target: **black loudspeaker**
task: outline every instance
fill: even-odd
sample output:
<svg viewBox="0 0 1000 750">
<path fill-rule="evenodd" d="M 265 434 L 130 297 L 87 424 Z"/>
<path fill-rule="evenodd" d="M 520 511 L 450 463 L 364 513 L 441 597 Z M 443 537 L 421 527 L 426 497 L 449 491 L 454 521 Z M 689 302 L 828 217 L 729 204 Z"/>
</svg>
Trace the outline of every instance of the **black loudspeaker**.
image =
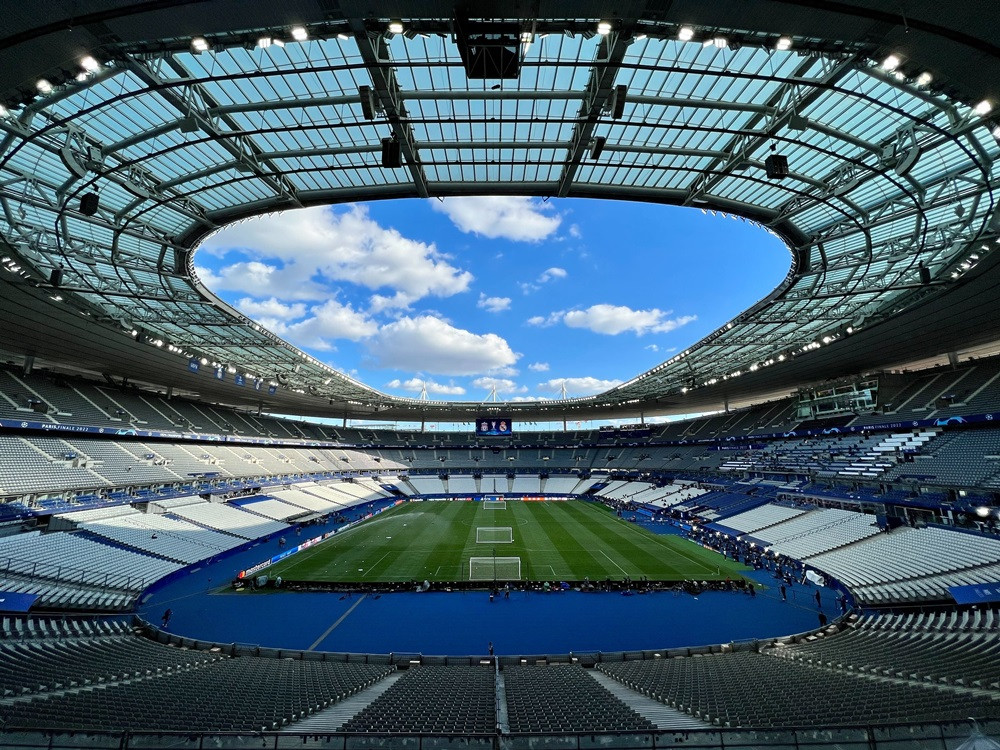
<svg viewBox="0 0 1000 750">
<path fill-rule="evenodd" d="M 930 284 L 931 280 L 930 269 L 924 266 L 922 262 L 919 266 L 919 280 L 922 285 L 926 285 Z"/>
<path fill-rule="evenodd" d="M 618 85 L 615 90 L 612 108 L 612 119 L 616 120 L 621 119 L 624 113 L 625 102 L 627 93 L 627 85 Z"/>
<path fill-rule="evenodd" d="M 382 166 L 388 168 L 397 168 L 402 166 L 400 143 L 394 138 L 384 138 L 382 141 Z"/>
<path fill-rule="evenodd" d="M 599 158 L 606 144 L 606 137 L 599 136 L 594 138 L 591 147 L 590 156 L 594 159 Z"/>
<path fill-rule="evenodd" d="M 788 176 L 789 172 L 787 158 L 783 155 L 773 153 L 765 159 L 765 168 L 768 179 L 780 180 Z"/>
<path fill-rule="evenodd" d="M 368 86 L 359 86 L 359 95 L 363 116 L 367 120 L 376 120 L 376 109 L 372 89 Z"/>
<path fill-rule="evenodd" d="M 52 269 L 49 278 L 49 282 L 52 287 L 59 287 L 61 283 L 63 274 L 63 269 L 59 267 Z"/>
<path fill-rule="evenodd" d="M 82 195 L 80 202 L 80 213 L 86 216 L 93 216 L 97 212 L 99 205 L 99 196 L 95 191 Z"/>
</svg>

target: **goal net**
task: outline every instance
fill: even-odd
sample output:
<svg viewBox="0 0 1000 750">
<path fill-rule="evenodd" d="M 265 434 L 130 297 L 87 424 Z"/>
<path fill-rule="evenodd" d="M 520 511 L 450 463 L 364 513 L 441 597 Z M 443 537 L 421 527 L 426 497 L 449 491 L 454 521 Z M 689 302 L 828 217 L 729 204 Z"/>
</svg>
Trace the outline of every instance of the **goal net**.
<svg viewBox="0 0 1000 750">
<path fill-rule="evenodd" d="M 483 506 L 484 510 L 507 510 L 506 501 L 502 500 L 483 500 Z"/>
<path fill-rule="evenodd" d="M 513 543 L 512 527 L 477 527 L 477 543 L 490 543 L 494 544 L 501 543 Z"/>
<path fill-rule="evenodd" d="M 521 557 L 471 557 L 469 563 L 469 581 L 496 581 L 521 580 Z"/>
</svg>

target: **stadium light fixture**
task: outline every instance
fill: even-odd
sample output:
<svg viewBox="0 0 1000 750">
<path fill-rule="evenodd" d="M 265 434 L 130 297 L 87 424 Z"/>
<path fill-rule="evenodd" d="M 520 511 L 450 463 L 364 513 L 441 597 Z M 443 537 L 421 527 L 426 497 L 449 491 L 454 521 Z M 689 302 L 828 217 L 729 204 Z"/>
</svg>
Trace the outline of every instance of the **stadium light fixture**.
<svg viewBox="0 0 1000 750">
<path fill-rule="evenodd" d="M 36 87 L 38 91 L 42 94 L 46 95 L 52 92 L 54 88 L 50 81 L 44 78 L 40 78 L 36 83 Z"/>
<path fill-rule="evenodd" d="M 191 45 L 193 52 L 196 54 L 207 51 L 211 48 L 207 40 L 203 37 L 192 37 Z"/>
<path fill-rule="evenodd" d="M 303 26 L 294 26 L 290 31 L 292 38 L 296 41 L 302 42 L 308 40 L 309 37 L 307 29 Z"/>
<path fill-rule="evenodd" d="M 933 77 L 930 72 L 924 71 L 917 78 L 915 82 L 920 87 L 926 87 L 933 81 Z"/>
<path fill-rule="evenodd" d="M 342 32 L 337 34 L 337 38 L 342 41 L 346 41 L 351 37 L 346 33 Z"/>
<path fill-rule="evenodd" d="M 393 19 L 389 21 L 387 29 L 392 34 L 402 34 L 404 31 L 404 27 L 402 21 L 399 19 Z"/>
<path fill-rule="evenodd" d="M 882 68 L 887 71 L 893 71 L 897 69 L 901 63 L 901 59 L 895 54 L 890 54 L 885 58 L 881 64 Z"/>
<path fill-rule="evenodd" d="M 679 41 L 689 41 L 693 39 L 694 33 L 694 29 L 689 26 L 681 26 L 678 31 L 677 37 Z"/>
<path fill-rule="evenodd" d="M 980 116 L 986 116 L 992 111 L 993 105 L 991 101 L 986 98 L 975 105 L 974 112 Z"/>
<path fill-rule="evenodd" d="M 9 111 L 4 105 L 0 104 L 0 118 L 3 118 L 9 116 L 10 112 Z"/>
<path fill-rule="evenodd" d="M 976 508 L 976 515 L 984 518 L 990 515 L 990 508 L 986 506 L 981 506 Z"/>
<path fill-rule="evenodd" d="M 791 37 L 785 36 L 780 36 L 775 45 L 775 49 L 779 51 L 785 51 L 789 50 L 793 46 L 793 42 Z"/>
<path fill-rule="evenodd" d="M 100 64 L 92 55 L 87 55 L 80 59 L 80 65 L 86 72 L 95 72 L 100 68 Z"/>
<path fill-rule="evenodd" d="M 606 36 L 610 33 L 612 29 L 612 25 L 610 21 L 606 20 L 601 20 L 597 25 L 597 34 L 604 36 Z"/>
<path fill-rule="evenodd" d="M 263 49 L 269 48 L 272 44 L 273 40 L 271 36 L 260 36 L 257 41 L 257 47 Z"/>
</svg>

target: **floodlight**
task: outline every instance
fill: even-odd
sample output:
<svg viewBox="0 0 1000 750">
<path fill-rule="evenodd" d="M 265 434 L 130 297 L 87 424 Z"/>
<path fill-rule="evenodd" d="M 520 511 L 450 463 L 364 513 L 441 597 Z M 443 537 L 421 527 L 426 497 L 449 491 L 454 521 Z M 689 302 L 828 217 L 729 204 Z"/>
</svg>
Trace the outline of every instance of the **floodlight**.
<svg viewBox="0 0 1000 750">
<path fill-rule="evenodd" d="M 203 37 L 193 37 L 191 43 L 192 50 L 197 54 L 209 50 L 210 46 L 207 40 Z"/>
<path fill-rule="evenodd" d="M 263 49 L 269 48 L 273 42 L 272 38 L 268 36 L 263 36 L 258 38 L 257 43 L 257 47 Z"/>
<path fill-rule="evenodd" d="M 901 60 L 896 54 L 889 54 L 883 61 L 881 65 L 882 68 L 887 71 L 892 71 L 899 67 Z"/>
<path fill-rule="evenodd" d="M 976 515 L 980 517 L 985 517 L 989 516 L 990 512 L 990 508 L 985 506 L 981 506 L 976 508 Z"/>
<path fill-rule="evenodd" d="M 916 84 L 921 87 L 926 87 L 932 82 L 933 78 L 932 73 L 925 71 L 918 76 L 916 80 Z"/>
<path fill-rule="evenodd" d="M 975 113 L 980 116 L 986 116 L 992 111 L 993 107 L 992 103 L 989 100 L 985 99 L 976 104 L 974 109 Z"/>
<path fill-rule="evenodd" d="M 600 35 L 605 36 L 609 34 L 612 30 L 612 26 L 611 22 L 606 20 L 601 20 L 597 25 L 597 33 Z"/>
<path fill-rule="evenodd" d="M 689 26 L 681 26 L 678 31 L 678 40 L 683 41 L 689 41 L 693 38 L 694 34 L 694 29 Z"/>
<path fill-rule="evenodd" d="M 782 36 L 776 41 L 775 48 L 780 51 L 786 51 L 791 48 L 793 43 L 791 37 L 786 36 Z"/>
<path fill-rule="evenodd" d="M 389 23 L 387 28 L 390 33 L 395 34 L 403 34 L 404 28 L 402 21 L 398 19 L 392 19 Z"/>
<path fill-rule="evenodd" d="M 297 26 L 292 28 L 290 32 L 293 39 L 297 41 L 306 41 L 308 38 L 308 32 L 305 27 L 301 26 Z"/>
<path fill-rule="evenodd" d="M 729 43 L 728 39 L 723 36 L 715 36 L 711 41 L 712 45 L 719 49 L 723 49 L 728 47 Z"/>
<path fill-rule="evenodd" d="M 80 60 L 80 65 L 85 71 L 94 72 L 100 68 L 100 64 L 93 56 L 87 55 Z"/>
<path fill-rule="evenodd" d="M 0 118 L 5 117 L 6 117 L 10 114 L 8 109 L 0 103 Z"/>
<path fill-rule="evenodd" d="M 53 90 L 53 85 L 46 78 L 40 78 L 36 83 L 36 87 L 39 92 L 43 94 L 50 94 Z"/>
</svg>

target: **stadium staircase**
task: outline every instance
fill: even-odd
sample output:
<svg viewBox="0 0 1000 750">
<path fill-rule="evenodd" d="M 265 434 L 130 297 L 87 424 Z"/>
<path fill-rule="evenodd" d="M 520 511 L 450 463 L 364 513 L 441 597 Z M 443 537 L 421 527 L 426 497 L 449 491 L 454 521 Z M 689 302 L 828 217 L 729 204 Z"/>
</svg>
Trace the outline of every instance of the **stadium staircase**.
<svg viewBox="0 0 1000 750">
<path fill-rule="evenodd" d="M 706 729 L 711 725 L 672 707 L 641 694 L 627 687 L 620 682 L 597 670 L 592 670 L 587 673 L 613 695 L 634 711 L 654 724 L 660 730 L 667 730 Z"/>
<path fill-rule="evenodd" d="M 282 731 L 300 734 L 304 732 L 335 732 L 339 730 L 386 692 L 404 673 L 400 671 L 394 671 L 372 685 L 347 698 L 301 720 L 283 727 Z"/>
</svg>

